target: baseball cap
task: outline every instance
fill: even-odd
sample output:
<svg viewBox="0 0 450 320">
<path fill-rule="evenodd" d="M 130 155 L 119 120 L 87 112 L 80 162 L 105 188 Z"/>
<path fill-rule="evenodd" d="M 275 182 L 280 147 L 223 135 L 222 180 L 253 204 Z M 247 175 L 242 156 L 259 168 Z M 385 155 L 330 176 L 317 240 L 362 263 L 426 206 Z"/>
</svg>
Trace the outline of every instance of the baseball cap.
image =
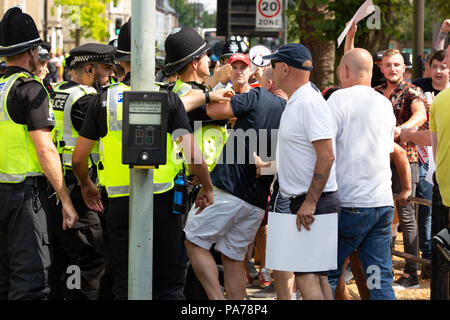
<svg viewBox="0 0 450 320">
<path fill-rule="evenodd" d="M 251 67 L 251 63 L 249 58 L 248 55 L 241 53 L 236 53 L 231 56 L 228 62 L 231 65 L 233 62 L 238 61 L 244 62 L 246 64 L 250 67 Z"/>
<path fill-rule="evenodd" d="M 382 60 L 384 53 L 388 50 L 380 50 L 382 51 L 377 51 L 373 57 L 374 62 L 375 61 L 379 61 Z"/>
<path fill-rule="evenodd" d="M 313 69 L 312 64 L 312 57 L 310 52 L 304 45 L 297 43 L 291 43 L 278 48 L 274 54 L 269 55 L 261 57 L 265 60 L 277 60 L 285 63 L 295 68 L 301 69 L 306 71 L 310 71 Z"/>
</svg>

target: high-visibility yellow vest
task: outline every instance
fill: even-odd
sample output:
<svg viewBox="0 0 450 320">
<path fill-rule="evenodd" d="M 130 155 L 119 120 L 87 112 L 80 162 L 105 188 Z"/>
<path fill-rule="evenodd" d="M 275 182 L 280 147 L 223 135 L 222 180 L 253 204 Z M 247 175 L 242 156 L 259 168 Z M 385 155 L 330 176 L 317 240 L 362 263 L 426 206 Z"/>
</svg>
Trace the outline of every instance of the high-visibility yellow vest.
<svg viewBox="0 0 450 320">
<path fill-rule="evenodd" d="M 222 150 L 225 145 L 228 135 L 226 128 L 227 127 L 215 124 L 203 124 L 200 129 L 196 129 L 194 124 L 194 138 L 197 143 L 201 148 L 203 155 L 204 159 L 208 166 L 209 172 L 213 170 L 219 160 Z M 183 82 L 178 78 L 172 91 L 180 97 L 185 96 L 191 89 L 192 91 L 192 86 L 187 83 Z"/>
<path fill-rule="evenodd" d="M 110 85 L 107 89 L 107 98 L 106 102 L 107 114 L 107 125 L 108 131 L 106 136 L 101 138 L 99 151 L 101 165 L 98 171 L 99 183 L 105 187 L 110 198 L 129 196 L 130 176 L 130 170 L 128 165 L 122 163 L 122 123 L 123 101 L 123 93 L 130 90 L 130 87 L 122 83 Z M 174 144 L 170 134 L 167 134 L 167 160 L 166 165 L 162 165 L 153 171 L 153 193 L 158 194 L 168 191 L 174 187 L 174 178 L 182 167 L 182 163 L 173 160 L 177 158 L 174 154 L 175 150 L 173 146 Z"/>
<path fill-rule="evenodd" d="M 8 95 L 15 82 L 20 78 L 25 78 L 32 79 L 38 82 L 45 88 L 41 81 L 36 77 L 31 78 L 27 73 L 17 73 L 7 78 L 0 78 L 0 138 L 2 149 L 0 153 L 0 183 L 19 183 L 23 181 L 28 177 L 37 176 L 42 176 L 43 172 L 37 156 L 36 149 L 30 136 L 26 125 L 17 124 L 11 118 L 8 112 L 7 105 Z M 49 110 L 51 116 L 52 110 L 49 96 Z"/>
<path fill-rule="evenodd" d="M 52 102 L 55 118 L 55 126 L 52 133 L 58 151 L 61 156 L 64 168 L 72 168 L 72 156 L 79 135 L 73 126 L 71 118 L 71 112 L 73 104 L 81 98 L 87 95 L 93 95 L 97 93 L 95 89 L 91 87 L 83 85 L 76 85 L 62 90 L 61 87 L 68 82 L 64 81 L 54 86 L 53 91 L 55 93 L 52 98 Z M 94 162 L 98 162 L 99 157 L 98 150 L 98 142 L 92 151 L 91 155 Z M 89 166 L 92 165 L 91 159 L 89 159 Z"/>
</svg>

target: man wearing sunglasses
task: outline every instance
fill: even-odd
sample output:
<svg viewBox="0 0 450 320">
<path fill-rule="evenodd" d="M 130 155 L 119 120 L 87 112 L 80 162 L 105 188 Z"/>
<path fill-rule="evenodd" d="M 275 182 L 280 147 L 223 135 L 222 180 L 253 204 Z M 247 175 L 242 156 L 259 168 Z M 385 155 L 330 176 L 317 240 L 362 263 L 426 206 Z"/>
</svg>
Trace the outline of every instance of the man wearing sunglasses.
<svg viewBox="0 0 450 320">
<path fill-rule="evenodd" d="M 333 139 L 331 111 L 316 86 L 309 81 L 311 71 L 313 67 L 312 56 L 306 47 L 297 43 L 283 45 L 274 54 L 262 57 L 271 61 L 276 86 L 284 91 L 289 98 L 284 112 L 281 118 L 277 150 L 277 166 L 281 194 L 291 201 L 290 208 L 292 213 L 297 215 L 296 225 L 299 232 L 303 228 L 309 230 L 315 219 L 315 215 L 338 212 L 339 204 L 336 179 L 334 166 Z M 315 300 L 332 299 L 332 294 L 328 282 L 326 270 L 303 270 L 306 272 L 295 272 L 296 285 L 305 300 L 311 299 Z"/>
</svg>

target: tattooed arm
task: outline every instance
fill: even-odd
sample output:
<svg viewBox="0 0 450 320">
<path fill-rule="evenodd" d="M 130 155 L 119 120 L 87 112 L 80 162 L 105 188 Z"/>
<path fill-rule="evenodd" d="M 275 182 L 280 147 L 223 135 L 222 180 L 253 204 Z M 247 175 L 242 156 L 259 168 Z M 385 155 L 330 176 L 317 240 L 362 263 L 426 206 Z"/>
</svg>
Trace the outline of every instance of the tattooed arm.
<svg viewBox="0 0 450 320">
<path fill-rule="evenodd" d="M 331 138 L 326 140 L 322 140 L 314 141 L 313 143 L 317 156 L 313 177 L 304 202 L 297 213 L 297 227 L 300 232 L 302 224 L 307 230 L 310 230 L 309 225 L 314 222 L 314 213 L 316 209 L 316 205 L 327 183 L 334 160 L 334 156 Z"/>
</svg>

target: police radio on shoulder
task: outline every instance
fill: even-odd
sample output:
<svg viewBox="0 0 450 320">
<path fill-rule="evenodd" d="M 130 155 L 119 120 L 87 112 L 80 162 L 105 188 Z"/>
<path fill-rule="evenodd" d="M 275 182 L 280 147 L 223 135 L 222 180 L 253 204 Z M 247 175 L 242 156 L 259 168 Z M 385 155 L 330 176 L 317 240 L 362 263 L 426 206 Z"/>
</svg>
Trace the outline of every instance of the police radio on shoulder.
<svg viewBox="0 0 450 320">
<path fill-rule="evenodd" d="M 122 151 L 122 164 L 130 164 L 130 167 L 136 166 L 151 167 L 155 167 L 166 164 L 167 134 L 167 93 L 158 91 L 154 92 L 130 92 L 124 92 L 123 101 L 123 110 Z"/>
</svg>

